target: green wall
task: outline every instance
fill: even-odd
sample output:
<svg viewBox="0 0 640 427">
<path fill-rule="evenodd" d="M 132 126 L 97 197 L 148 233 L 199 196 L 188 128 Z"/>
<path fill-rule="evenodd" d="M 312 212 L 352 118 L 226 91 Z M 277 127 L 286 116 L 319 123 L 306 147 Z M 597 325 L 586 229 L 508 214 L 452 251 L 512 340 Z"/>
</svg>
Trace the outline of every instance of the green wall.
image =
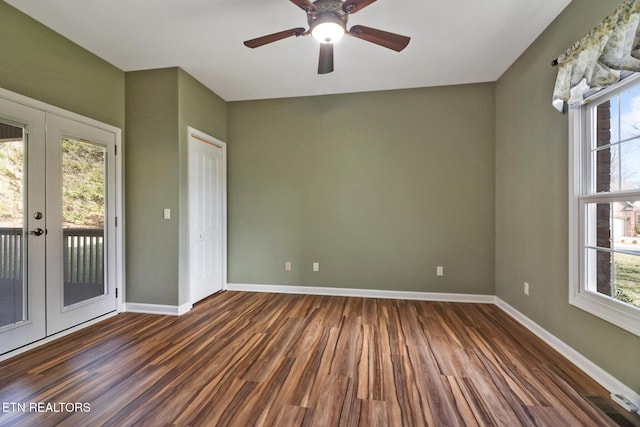
<svg viewBox="0 0 640 427">
<path fill-rule="evenodd" d="M 0 0 L 0 55 L 3 59 L 0 63 L 0 87 L 121 128 L 124 128 L 124 72 L 113 66 L 22 13 L 6 3 Z"/>
<path fill-rule="evenodd" d="M 227 103 L 221 98 L 211 91 L 182 69 L 178 69 L 179 111 L 179 121 L 181 128 L 186 131 L 180 133 L 180 137 L 181 145 L 186 145 L 188 141 L 186 130 L 187 125 L 193 127 L 224 142 L 227 138 Z"/>
<path fill-rule="evenodd" d="M 179 234 L 178 223 L 180 162 L 179 157 L 178 93 L 178 68 L 132 72 L 126 73 L 126 161 L 125 174 L 127 179 L 126 194 L 126 302 L 176 305 L 178 301 L 178 264 Z M 172 212 L 172 220 L 163 220 L 163 208 L 169 208 Z"/>
<path fill-rule="evenodd" d="M 228 276 L 231 283 L 344 287 L 369 289 L 494 294 L 494 84 L 473 85 L 230 103 L 228 116 L 229 156 L 229 208 Z M 445 277 L 435 277 L 436 265 L 444 266 Z M 293 271 L 284 272 L 285 261 L 293 261 Z M 312 262 L 320 262 L 320 272 L 312 272 Z"/>
<path fill-rule="evenodd" d="M 640 393 L 640 371 L 638 365 L 640 338 L 568 304 L 568 118 L 551 107 L 550 100 L 557 70 L 550 66 L 550 61 L 581 37 L 619 5 L 618 0 L 574 0 L 560 16 L 497 82 L 496 93 L 496 295 L 501 298 L 636 391 Z M 530 297 L 523 295 L 523 281 L 530 282 Z"/>
<path fill-rule="evenodd" d="M 154 304 L 178 305 L 188 302 L 188 278 L 181 268 L 186 259 L 186 251 L 181 249 L 181 238 L 188 232 L 186 219 L 187 183 L 187 126 L 192 126 L 222 140 L 226 139 L 226 103 L 178 67 L 126 73 L 126 124 L 127 128 L 126 167 L 127 186 L 126 191 L 127 249 L 126 257 L 127 302 Z M 171 220 L 163 220 L 163 208 L 171 209 Z"/>
</svg>

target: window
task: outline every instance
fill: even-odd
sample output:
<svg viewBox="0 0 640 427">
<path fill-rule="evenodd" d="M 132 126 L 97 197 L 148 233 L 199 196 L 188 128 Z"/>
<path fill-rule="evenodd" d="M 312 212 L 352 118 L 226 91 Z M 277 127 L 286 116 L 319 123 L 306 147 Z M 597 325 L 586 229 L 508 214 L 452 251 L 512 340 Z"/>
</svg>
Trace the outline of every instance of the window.
<svg viewBox="0 0 640 427">
<path fill-rule="evenodd" d="M 640 108 L 640 78 L 633 76 L 616 85 L 593 96 L 581 107 L 570 110 L 570 268 L 570 303 L 640 336 Z"/>
</svg>

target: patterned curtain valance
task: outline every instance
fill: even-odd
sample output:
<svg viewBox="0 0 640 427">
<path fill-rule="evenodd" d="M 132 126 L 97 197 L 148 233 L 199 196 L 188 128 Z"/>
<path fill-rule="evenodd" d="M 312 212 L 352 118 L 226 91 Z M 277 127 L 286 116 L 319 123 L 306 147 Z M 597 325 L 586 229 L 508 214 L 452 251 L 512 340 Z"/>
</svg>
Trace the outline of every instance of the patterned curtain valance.
<svg viewBox="0 0 640 427">
<path fill-rule="evenodd" d="M 621 72 L 626 71 L 636 72 L 640 70 L 640 0 L 626 0 L 599 25 L 559 56 L 557 62 L 559 68 L 554 90 L 552 103 L 555 108 L 562 112 L 566 103 L 570 106 L 582 104 L 586 92 L 607 87 L 619 81 Z"/>
</svg>

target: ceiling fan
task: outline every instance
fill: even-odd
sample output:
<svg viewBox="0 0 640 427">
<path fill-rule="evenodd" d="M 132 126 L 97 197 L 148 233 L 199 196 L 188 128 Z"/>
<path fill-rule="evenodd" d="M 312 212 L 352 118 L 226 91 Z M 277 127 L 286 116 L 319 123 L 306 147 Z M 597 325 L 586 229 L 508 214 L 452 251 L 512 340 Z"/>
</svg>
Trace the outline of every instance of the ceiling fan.
<svg viewBox="0 0 640 427">
<path fill-rule="evenodd" d="M 245 41 L 244 45 L 250 48 L 254 48 L 283 39 L 294 36 L 306 36 L 310 34 L 321 43 L 318 70 L 318 74 L 325 74 L 334 71 L 333 56 L 333 44 L 346 34 L 400 52 L 408 45 L 410 38 L 406 36 L 396 34 L 369 27 L 358 25 L 352 26 L 348 32 L 346 28 L 349 15 L 355 13 L 374 2 L 375 0 L 319 0 L 312 2 L 308 0 L 289 0 L 306 12 L 309 26 L 309 31 L 301 27 L 287 30 Z"/>
</svg>

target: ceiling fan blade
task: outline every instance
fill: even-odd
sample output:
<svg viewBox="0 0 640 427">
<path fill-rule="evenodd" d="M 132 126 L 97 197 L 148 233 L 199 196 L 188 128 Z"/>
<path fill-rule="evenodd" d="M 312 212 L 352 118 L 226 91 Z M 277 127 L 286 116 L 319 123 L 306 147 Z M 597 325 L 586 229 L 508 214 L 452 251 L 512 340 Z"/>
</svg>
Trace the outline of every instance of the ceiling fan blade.
<svg viewBox="0 0 640 427">
<path fill-rule="evenodd" d="M 333 52 L 333 43 L 320 43 L 320 52 L 318 68 L 318 74 L 326 74 L 334 71 Z"/>
<path fill-rule="evenodd" d="M 260 37 L 253 39 L 245 41 L 244 45 L 250 48 L 254 48 L 286 38 L 294 36 L 299 36 L 306 32 L 304 28 L 299 27 Z"/>
<path fill-rule="evenodd" d="M 349 34 L 353 36 L 390 49 L 400 52 L 407 46 L 410 40 L 410 37 L 405 36 L 359 25 L 355 25 L 350 29 Z"/>
<path fill-rule="evenodd" d="M 342 8 L 345 13 L 351 14 L 355 13 L 376 1 L 377 0 L 346 0 L 343 4 Z"/>
<path fill-rule="evenodd" d="M 300 8 L 306 11 L 306 12 L 315 11 L 316 7 L 311 1 L 307 0 L 289 0 L 293 3 Z"/>
</svg>

